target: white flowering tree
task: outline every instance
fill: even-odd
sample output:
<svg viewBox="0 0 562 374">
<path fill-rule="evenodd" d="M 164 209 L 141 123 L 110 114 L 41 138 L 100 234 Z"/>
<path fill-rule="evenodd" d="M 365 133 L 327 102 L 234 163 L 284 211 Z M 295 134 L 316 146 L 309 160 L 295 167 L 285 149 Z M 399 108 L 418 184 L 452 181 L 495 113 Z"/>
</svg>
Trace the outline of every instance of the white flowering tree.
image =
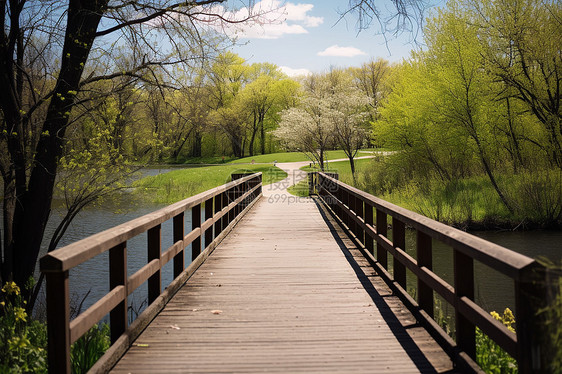
<svg viewBox="0 0 562 374">
<path fill-rule="evenodd" d="M 302 151 L 319 164 L 321 169 L 324 170 L 325 151 L 332 145 L 337 144 L 345 153 L 349 159 L 352 172 L 355 172 L 354 158 L 362 144 L 367 140 L 368 132 L 364 129 L 367 122 L 370 98 L 352 85 L 352 77 L 346 72 L 342 70 L 332 70 L 326 74 L 309 76 L 303 83 L 304 97 L 297 107 L 291 108 L 282 112 L 279 128 L 275 131 L 275 135 L 283 141 L 288 148 Z"/>
</svg>

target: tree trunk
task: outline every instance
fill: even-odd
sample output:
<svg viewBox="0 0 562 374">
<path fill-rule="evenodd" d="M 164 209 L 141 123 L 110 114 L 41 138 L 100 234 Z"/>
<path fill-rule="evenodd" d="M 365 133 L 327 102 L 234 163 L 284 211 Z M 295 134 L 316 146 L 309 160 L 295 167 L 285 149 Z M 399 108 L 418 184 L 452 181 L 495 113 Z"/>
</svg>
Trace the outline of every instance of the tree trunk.
<svg viewBox="0 0 562 374">
<path fill-rule="evenodd" d="M 255 113 L 254 115 L 252 131 L 252 132 L 249 144 L 249 156 L 254 156 L 254 144 L 256 136 L 257 130 L 258 130 L 257 125 L 257 119 Z"/>
<path fill-rule="evenodd" d="M 350 166 L 353 178 L 355 179 L 355 165 L 353 156 L 349 156 L 348 159 L 349 157 Z"/>
<path fill-rule="evenodd" d="M 264 119 L 261 115 L 260 118 L 259 122 L 260 134 L 260 138 L 261 142 L 260 147 L 261 154 L 265 154 L 265 145 L 266 141 L 264 123 Z"/>
<path fill-rule="evenodd" d="M 41 243 L 49 216 L 58 162 L 61 155 L 70 114 L 75 98 L 73 93 L 79 90 L 81 76 L 91 48 L 99 22 L 107 1 L 95 1 L 87 2 L 71 0 L 68 7 L 67 26 L 62 55 L 62 62 L 54 93 L 48 107 L 42 130 L 43 135 L 39 140 L 34 157 L 34 163 L 29 176 L 29 182 L 22 192 L 21 186 L 16 186 L 17 200 L 12 227 L 11 251 L 13 252 L 13 280 L 22 287 L 33 274 L 38 257 Z M 12 155 L 16 170 L 25 170 L 25 160 L 19 160 Z"/>
<path fill-rule="evenodd" d="M 191 157 L 201 157 L 202 155 L 202 135 L 199 131 L 195 130 L 194 134 L 194 138 L 191 150 Z"/>
</svg>

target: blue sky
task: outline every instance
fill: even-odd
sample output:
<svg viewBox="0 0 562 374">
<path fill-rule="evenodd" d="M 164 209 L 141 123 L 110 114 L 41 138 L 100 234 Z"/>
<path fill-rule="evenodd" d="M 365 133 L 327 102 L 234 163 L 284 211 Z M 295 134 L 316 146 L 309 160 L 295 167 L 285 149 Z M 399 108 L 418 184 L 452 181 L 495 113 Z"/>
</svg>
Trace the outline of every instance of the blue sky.
<svg viewBox="0 0 562 374">
<path fill-rule="evenodd" d="M 295 1 L 263 0 L 256 3 L 254 9 L 263 12 L 269 9 L 276 9 L 263 15 L 260 23 L 247 26 L 239 26 L 236 31 L 229 31 L 238 37 L 238 45 L 231 49 L 250 63 L 261 62 L 270 62 L 279 66 L 291 76 L 299 73 L 327 71 L 331 66 L 339 67 L 358 66 L 371 59 L 380 57 L 393 62 L 408 57 L 411 49 L 418 48 L 423 41 L 421 34 L 416 36 L 417 43 L 413 40 L 415 35 L 409 32 L 404 32 L 397 36 L 387 32 L 386 38 L 380 34 L 377 25 L 358 33 L 356 16 L 350 14 L 341 19 L 340 15 L 346 8 L 348 0 L 311 0 Z M 391 2 L 381 1 L 382 6 Z"/>
</svg>

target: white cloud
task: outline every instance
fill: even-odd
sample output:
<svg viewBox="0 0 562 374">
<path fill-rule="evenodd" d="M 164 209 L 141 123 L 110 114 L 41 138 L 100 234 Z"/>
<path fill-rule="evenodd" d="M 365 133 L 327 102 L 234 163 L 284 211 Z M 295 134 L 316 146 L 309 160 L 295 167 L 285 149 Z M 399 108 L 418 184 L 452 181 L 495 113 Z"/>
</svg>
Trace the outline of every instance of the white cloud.
<svg viewBox="0 0 562 374">
<path fill-rule="evenodd" d="M 249 21 L 238 23 L 233 23 L 215 22 L 217 18 L 203 16 L 198 18 L 206 22 L 211 26 L 226 32 L 230 36 L 241 38 L 277 39 L 287 34 L 304 34 L 308 33 L 307 28 L 316 27 L 323 23 L 323 18 L 319 17 L 309 16 L 308 14 L 313 8 L 314 4 L 301 4 L 287 3 L 283 4 L 281 0 L 263 0 L 258 2 L 250 9 L 246 7 L 234 12 L 225 10 L 221 5 L 214 6 L 211 13 L 220 14 L 222 18 L 233 22 L 244 20 L 250 15 L 255 17 Z"/>
<path fill-rule="evenodd" d="M 295 69 L 285 66 L 280 66 L 280 70 L 284 73 L 290 77 L 293 77 L 307 75 L 311 74 L 311 71 L 305 68 L 301 68 Z"/>
<path fill-rule="evenodd" d="M 317 53 L 317 55 L 322 56 L 346 57 L 353 57 L 361 55 L 366 55 L 366 53 L 357 48 L 353 47 L 341 47 L 337 45 L 333 45 L 322 51 Z"/>
</svg>

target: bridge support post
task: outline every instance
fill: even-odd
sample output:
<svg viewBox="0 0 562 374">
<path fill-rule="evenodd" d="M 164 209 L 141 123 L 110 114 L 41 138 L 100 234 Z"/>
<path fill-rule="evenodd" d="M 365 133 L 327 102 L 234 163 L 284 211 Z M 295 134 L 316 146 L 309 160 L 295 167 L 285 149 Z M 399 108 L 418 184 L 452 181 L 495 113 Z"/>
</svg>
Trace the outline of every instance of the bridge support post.
<svg viewBox="0 0 562 374">
<path fill-rule="evenodd" d="M 373 226 L 373 206 L 372 206 L 366 202 L 365 203 L 365 223 L 368 225 Z M 374 245 L 373 238 L 365 232 L 364 239 L 365 237 L 365 243 L 364 241 L 365 246 L 369 253 L 370 253 L 374 255 Z"/>
<path fill-rule="evenodd" d="M 387 235 L 388 224 L 387 219 L 387 214 L 377 208 L 376 213 L 376 231 L 378 235 L 386 237 Z M 377 260 L 381 265 L 384 269 L 388 269 L 388 257 L 387 252 L 383 245 L 377 242 Z"/>
<path fill-rule="evenodd" d="M 417 243 L 416 247 L 418 268 L 424 267 L 432 271 L 432 238 L 428 235 L 418 230 L 417 233 Z M 433 318 L 434 314 L 434 307 L 433 290 L 428 286 L 418 277 L 417 280 L 417 285 L 418 303 L 423 310 L 431 317 Z"/>
<path fill-rule="evenodd" d="M 549 329 L 557 327 L 551 325 L 561 321 L 547 321 L 545 317 L 546 308 L 552 308 L 551 304 L 560 292 L 556 287 L 561 284 L 556 275 L 551 280 L 547 269 L 542 265 L 536 262 L 521 271 L 520 277 L 515 283 L 515 302 L 516 330 L 518 345 L 517 359 L 519 372 L 524 373 L 539 373 L 548 372 L 552 357 L 556 348 L 551 346 L 549 339 Z"/>
<path fill-rule="evenodd" d="M 110 290 L 120 285 L 124 285 L 126 290 L 127 276 L 127 254 L 126 241 L 110 249 L 109 254 L 109 266 Z M 127 328 L 128 322 L 127 310 L 128 306 L 127 299 L 127 291 L 124 298 L 110 313 L 110 333 L 111 343 L 115 342 Z"/>
<path fill-rule="evenodd" d="M 160 260 L 161 252 L 161 225 L 158 225 L 148 230 L 148 262 L 156 259 Z M 155 301 L 160 294 L 161 290 L 161 268 L 159 267 L 158 271 L 154 274 L 148 279 L 148 296 L 149 304 Z"/>
<path fill-rule="evenodd" d="M 393 244 L 395 248 L 399 248 L 404 251 L 406 251 L 405 234 L 405 224 L 401 221 L 394 217 L 393 218 L 392 228 L 393 232 Z M 397 257 L 393 255 L 393 272 L 394 280 L 406 291 L 406 269 L 405 265 L 398 261 Z"/>
<path fill-rule="evenodd" d="M 453 248 L 454 276 L 454 284 L 455 294 L 457 298 L 465 297 L 474 300 L 474 262 L 472 258 Z M 461 314 L 458 308 L 455 308 L 456 340 L 458 347 L 469 355 L 474 360 L 476 355 L 475 330 L 475 326 L 465 317 Z"/>
<path fill-rule="evenodd" d="M 205 221 L 209 220 L 213 215 L 213 198 L 211 198 L 205 201 Z M 204 248 L 207 248 L 213 240 L 213 225 L 210 225 L 208 229 L 205 232 L 205 239 Z"/>
<path fill-rule="evenodd" d="M 179 241 L 183 241 L 184 235 L 184 212 L 182 212 L 173 218 L 173 239 L 174 243 Z M 185 266 L 185 260 L 184 247 L 174 258 L 173 262 L 174 274 L 174 278 L 178 277 L 183 271 Z"/>
<path fill-rule="evenodd" d="M 214 197 L 214 210 L 215 214 L 220 212 L 222 209 L 222 194 L 219 194 Z M 218 237 L 222 230 L 222 225 L 221 223 L 222 219 L 218 218 L 214 225 L 214 238 Z"/>
<path fill-rule="evenodd" d="M 69 327 L 70 321 L 69 290 L 68 271 L 62 272 L 46 272 L 46 279 L 47 318 L 48 338 L 48 366 L 49 372 L 56 373 L 70 373 L 70 331 Z"/>
<path fill-rule="evenodd" d="M 192 207 L 192 230 L 200 228 L 201 224 L 201 204 L 198 204 Z M 193 240 L 192 245 L 192 261 L 198 257 L 201 252 L 201 238 L 204 234 L 202 232 L 197 238 Z"/>
</svg>

